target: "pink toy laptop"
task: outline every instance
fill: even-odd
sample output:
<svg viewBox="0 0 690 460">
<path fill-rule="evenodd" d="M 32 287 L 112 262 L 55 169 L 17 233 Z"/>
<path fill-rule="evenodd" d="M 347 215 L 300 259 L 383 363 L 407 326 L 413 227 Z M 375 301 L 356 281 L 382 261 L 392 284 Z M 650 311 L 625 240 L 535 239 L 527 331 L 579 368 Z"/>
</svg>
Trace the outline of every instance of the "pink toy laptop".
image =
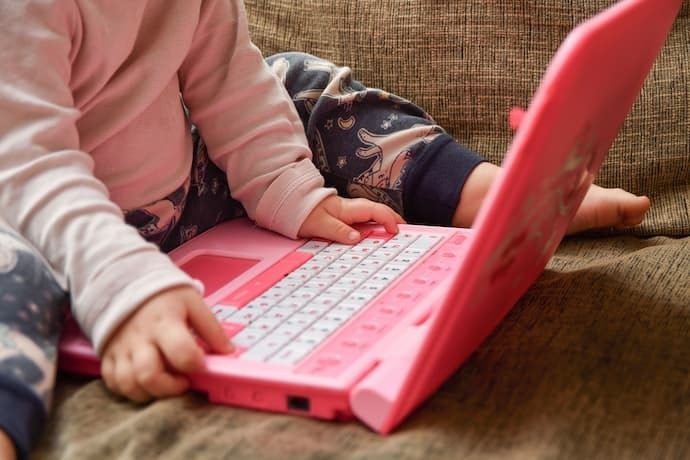
<svg viewBox="0 0 690 460">
<path fill-rule="evenodd" d="M 190 376 L 193 388 L 208 394 L 209 401 L 257 409 L 341 420 L 357 418 L 377 432 L 388 433 L 428 397 L 462 364 L 538 277 L 556 249 L 643 84 L 680 7 L 682 0 L 623 0 L 575 28 L 556 53 L 521 123 L 505 160 L 502 176 L 491 190 L 472 230 L 404 225 L 398 235 L 389 235 L 378 225 L 362 225 L 365 238 L 353 247 L 314 240 L 295 241 L 258 228 L 242 218 L 214 228 L 173 251 L 170 257 L 185 270 L 206 284 L 206 300 L 238 349 L 233 355 L 207 355 L 205 371 Z M 61 342 L 59 365 L 63 370 L 96 375 L 99 371 L 98 360 L 74 323 L 68 324 Z"/>
</svg>

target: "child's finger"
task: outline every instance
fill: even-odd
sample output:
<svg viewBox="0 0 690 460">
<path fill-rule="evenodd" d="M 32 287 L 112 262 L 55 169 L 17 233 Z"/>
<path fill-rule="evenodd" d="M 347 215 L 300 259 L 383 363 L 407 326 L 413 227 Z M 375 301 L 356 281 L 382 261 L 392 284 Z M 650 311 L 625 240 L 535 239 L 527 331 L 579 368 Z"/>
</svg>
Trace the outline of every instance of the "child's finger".
<svg viewBox="0 0 690 460">
<path fill-rule="evenodd" d="M 310 237 L 315 237 L 322 238 L 345 244 L 354 244 L 361 240 L 361 233 L 341 220 L 326 213 L 321 216 L 318 227 L 314 228 L 309 234 Z"/>
<path fill-rule="evenodd" d="M 229 340 L 224 330 L 209 308 L 202 302 L 195 302 L 188 306 L 188 316 L 190 325 L 194 331 L 205 344 L 213 351 L 220 353 L 228 353 L 232 352 L 234 348 L 232 344 Z"/>
<path fill-rule="evenodd" d="M 176 395 L 185 391 L 189 386 L 189 382 L 187 378 L 181 375 L 172 374 L 166 369 L 165 360 L 160 351 L 155 347 L 151 345 L 144 348 L 133 356 L 133 369 L 139 386 L 151 396 L 158 398 Z"/>
<path fill-rule="evenodd" d="M 116 358 L 112 362 L 112 367 L 110 371 L 110 377 L 105 380 L 107 385 L 110 390 L 127 398 L 133 401 L 141 403 L 149 401 L 151 397 L 138 383 L 135 377 L 132 363 L 129 356 Z"/>
<path fill-rule="evenodd" d="M 160 333 L 156 334 L 155 340 L 165 360 L 173 370 L 183 373 L 193 372 L 198 370 L 203 365 L 204 353 L 201 348 L 197 343 L 192 332 L 184 321 L 179 322 L 169 322 L 164 326 L 159 328 Z"/>
<path fill-rule="evenodd" d="M 339 216 L 343 221 L 352 223 L 373 221 L 383 225 L 386 230 L 391 233 L 397 233 L 398 229 L 398 224 L 404 223 L 404 219 L 400 215 L 384 204 L 372 202 L 364 199 L 352 199 L 346 201 L 341 208 L 341 215 Z"/>
<path fill-rule="evenodd" d="M 107 388 L 113 392 L 117 394 L 121 394 L 115 380 L 115 360 L 110 356 L 104 356 L 101 361 L 100 369 L 102 378 Z"/>
</svg>

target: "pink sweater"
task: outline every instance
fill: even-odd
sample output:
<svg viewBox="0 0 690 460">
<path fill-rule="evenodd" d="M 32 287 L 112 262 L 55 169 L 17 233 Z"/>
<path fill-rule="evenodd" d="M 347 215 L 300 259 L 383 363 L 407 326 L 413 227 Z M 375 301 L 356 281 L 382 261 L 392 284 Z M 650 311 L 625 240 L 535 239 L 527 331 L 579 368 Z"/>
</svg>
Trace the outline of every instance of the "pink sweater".
<svg viewBox="0 0 690 460">
<path fill-rule="evenodd" d="M 197 285 L 153 245 L 144 241 L 133 228 L 124 223 L 121 209 L 131 209 L 156 201 L 180 186 L 191 170 L 191 133 L 180 103 L 181 96 L 207 145 L 211 158 L 226 171 L 232 192 L 258 224 L 293 237 L 312 208 L 333 191 L 323 187 L 323 179 L 310 161 L 311 155 L 299 119 L 284 88 L 266 66 L 259 51 L 250 41 L 242 0 L 25 0 L 4 2 L 0 10 L 0 210 L 3 219 L 43 254 L 63 286 L 70 291 L 73 313 L 98 350 L 121 321 L 151 295 L 176 285 Z"/>
</svg>

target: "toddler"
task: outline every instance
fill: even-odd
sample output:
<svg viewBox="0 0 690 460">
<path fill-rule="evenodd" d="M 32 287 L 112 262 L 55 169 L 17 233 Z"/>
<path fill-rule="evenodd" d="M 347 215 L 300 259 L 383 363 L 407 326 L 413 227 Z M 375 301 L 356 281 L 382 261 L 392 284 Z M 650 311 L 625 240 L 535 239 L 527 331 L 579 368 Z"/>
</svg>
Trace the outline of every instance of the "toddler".
<svg viewBox="0 0 690 460">
<path fill-rule="evenodd" d="M 0 171 L 0 458 L 27 457 L 45 421 L 55 379 L 56 346 L 67 304 L 101 358 L 103 380 L 110 390 L 138 402 L 179 394 L 189 387 L 184 375 L 203 366 L 202 340 L 212 352 L 227 353 L 233 348 L 202 297 L 202 287 L 173 264 L 165 253 L 197 234 L 225 220 L 245 215 L 261 226 L 291 237 L 321 237 L 349 244 L 361 238 L 350 224 L 375 220 L 392 233 L 403 220 L 425 224 L 469 226 L 499 169 L 455 142 L 419 107 L 383 91 L 366 88 L 351 78 L 350 71 L 309 55 L 290 53 L 265 59 L 251 42 L 242 0 L 0 0 Z M 626 226 L 640 223 L 649 206 L 648 198 L 593 186 L 573 222 L 570 232 L 601 226 Z"/>
</svg>

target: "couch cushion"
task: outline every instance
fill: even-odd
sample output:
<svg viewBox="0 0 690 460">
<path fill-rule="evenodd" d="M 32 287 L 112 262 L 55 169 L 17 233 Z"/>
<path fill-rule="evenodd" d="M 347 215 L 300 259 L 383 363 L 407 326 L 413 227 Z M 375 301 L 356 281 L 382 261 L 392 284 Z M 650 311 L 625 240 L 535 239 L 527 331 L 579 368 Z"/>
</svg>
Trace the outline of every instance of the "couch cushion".
<svg viewBox="0 0 690 460">
<path fill-rule="evenodd" d="M 551 0 L 539 2 L 507 1 L 502 2 L 435 0 L 432 7 L 428 0 L 365 0 L 336 2 L 323 0 L 246 0 L 253 39 L 266 55 L 284 51 L 305 51 L 353 68 L 357 79 L 370 86 L 382 88 L 414 101 L 424 108 L 460 142 L 499 163 L 508 147 L 512 134 L 506 121 L 511 106 L 526 106 L 551 56 L 570 29 L 577 23 L 614 2 L 601 0 Z M 620 187 L 652 197 L 653 207 L 645 223 L 634 231 L 638 234 L 690 235 L 690 38 L 690 5 L 686 1 L 671 34 L 596 181 L 601 185 Z"/>
</svg>

